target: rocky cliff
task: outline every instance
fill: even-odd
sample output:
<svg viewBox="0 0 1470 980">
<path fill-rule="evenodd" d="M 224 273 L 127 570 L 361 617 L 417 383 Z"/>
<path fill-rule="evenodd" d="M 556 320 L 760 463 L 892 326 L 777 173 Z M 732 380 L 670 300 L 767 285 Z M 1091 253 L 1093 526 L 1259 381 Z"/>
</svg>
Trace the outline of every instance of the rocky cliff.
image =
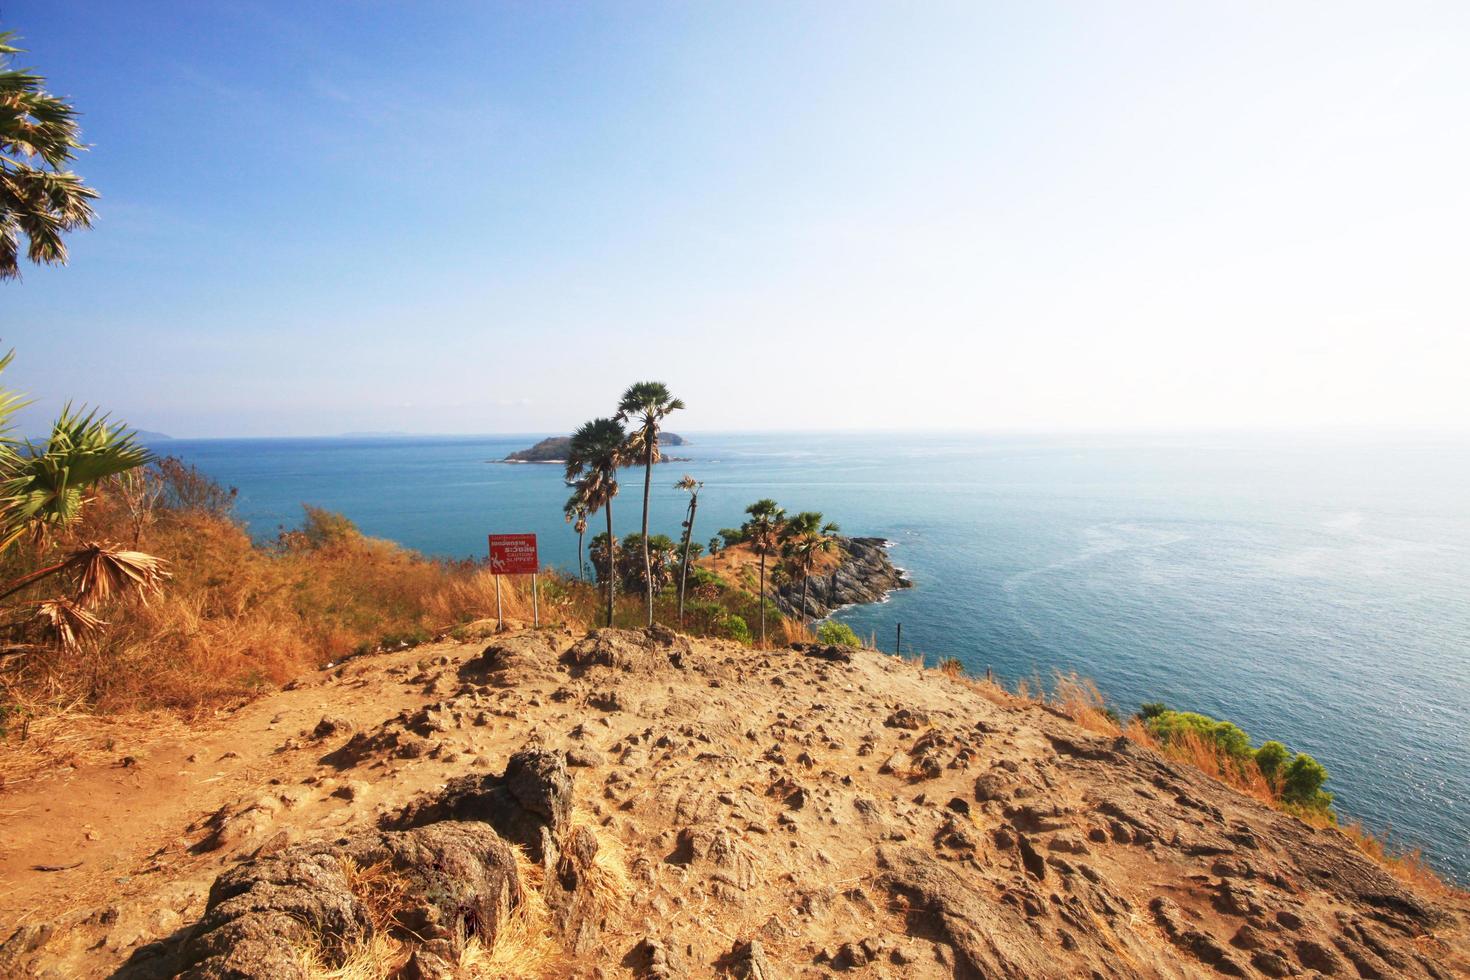
<svg viewBox="0 0 1470 980">
<path fill-rule="evenodd" d="M 1465 895 L 1404 884 L 1334 830 L 1317 830 L 1128 741 L 1089 733 L 1055 709 L 872 651 L 825 647 L 763 651 L 656 630 L 569 634 L 540 630 L 353 661 L 194 728 L 149 736 L 118 729 L 118 761 L 9 791 L 0 807 L 1 975 L 230 978 L 393 977 L 1062 977 L 1453 977 L 1470 969 Z"/>
<path fill-rule="evenodd" d="M 800 581 L 783 583 L 774 590 L 774 601 L 785 614 L 807 619 L 820 619 L 843 606 L 881 601 L 893 590 L 911 587 L 913 583 L 893 565 L 888 555 L 888 541 L 877 537 L 847 537 L 840 540 L 840 561 L 829 574 L 813 576 L 806 589 L 806 600 L 803 608 L 803 585 Z"/>
</svg>

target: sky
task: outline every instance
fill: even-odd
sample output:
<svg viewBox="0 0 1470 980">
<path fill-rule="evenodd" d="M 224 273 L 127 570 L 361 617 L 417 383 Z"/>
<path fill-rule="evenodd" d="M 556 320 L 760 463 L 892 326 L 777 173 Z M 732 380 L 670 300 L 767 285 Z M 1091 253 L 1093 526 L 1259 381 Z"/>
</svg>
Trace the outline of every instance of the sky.
<svg viewBox="0 0 1470 980">
<path fill-rule="evenodd" d="M 0 29 L 16 29 L 51 90 L 75 100 L 90 148 L 75 166 L 102 194 L 96 228 L 73 236 L 68 268 L 26 268 L 22 282 L 0 283 L 0 342 L 19 351 L 5 382 L 37 398 L 26 423 L 38 429 L 66 398 L 100 405 L 131 424 L 180 436 L 322 435 L 364 430 L 436 433 L 559 432 L 611 409 L 627 383 L 661 379 L 688 403 L 684 431 L 814 429 L 1100 430 L 1350 426 L 1470 427 L 1470 4 L 1400 2 L 818 3 L 151 2 L 0 0 Z"/>
</svg>

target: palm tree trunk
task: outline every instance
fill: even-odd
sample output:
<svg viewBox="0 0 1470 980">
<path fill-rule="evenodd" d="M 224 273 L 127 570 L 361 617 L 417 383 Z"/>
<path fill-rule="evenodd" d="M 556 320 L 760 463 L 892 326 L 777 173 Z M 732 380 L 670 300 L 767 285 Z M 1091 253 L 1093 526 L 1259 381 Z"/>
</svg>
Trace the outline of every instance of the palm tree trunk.
<svg viewBox="0 0 1470 980">
<path fill-rule="evenodd" d="M 614 623 L 614 609 L 616 576 L 614 539 L 613 534 L 613 524 L 611 499 L 609 499 L 605 506 L 607 526 L 607 558 L 609 566 L 608 575 L 607 627 L 612 627 Z"/>
<path fill-rule="evenodd" d="M 585 531 L 579 531 L 579 544 L 578 548 L 579 562 L 579 581 L 585 581 L 585 562 L 583 557 L 584 551 L 583 546 L 583 542 Z"/>
<path fill-rule="evenodd" d="M 653 587 L 651 570 L 648 518 L 651 487 L 651 472 L 654 441 L 645 434 L 645 481 L 642 516 L 642 543 L 646 598 L 647 625 L 652 626 L 654 621 L 653 612 Z"/>
<path fill-rule="evenodd" d="M 691 496 L 686 524 L 682 566 L 679 591 L 678 608 L 678 621 L 681 628 L 684 624 L 684 617 L 685 599 L 692 533 L 697 506 L 697 494 Z"/>
<path fill-rule="evenodd" d="M 766 620 L 765 597 L 765 555 L 763 551 L 760 556 L 760 584 L 758 600 L 760 611 L 760 644 L 763 649 L 766 644 Z"/>
<path fill-rule="evenodd" d="M 804 618 L 808 617 L 807 606 L 807 600 L 811 569 L 809 557 L 803 568 L 803 583 L 801 607 L 801 614 Z"/>
</svg>

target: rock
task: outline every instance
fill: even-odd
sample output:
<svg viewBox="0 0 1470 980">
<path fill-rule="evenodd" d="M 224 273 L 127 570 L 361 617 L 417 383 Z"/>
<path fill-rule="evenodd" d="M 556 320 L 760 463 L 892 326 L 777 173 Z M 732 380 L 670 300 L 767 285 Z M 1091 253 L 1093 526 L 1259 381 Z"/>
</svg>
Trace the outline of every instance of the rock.
<svg viewBox="0 0 1470 980">
<path fill-rule="evenodd" d="M 1220 973 L 1228 976 L 1245 977 L 1249 975 L 1245 968 L 1218 939 L 1187 924 L 1178 905 L 1167 898 L 1161 896 L 1155 898 L 1149 905 L 1164 933 L 1178 946 Z"/>
<path fill-rule="evenodd" d="M 537 747 L 528 747 L 512 755 L 502 775 L 464 776 L 450 781 L 441 793 L 416 799 L 396 814 L 386 817 L 380 824 L 386 829 L 406 829 L 449 820 L 486 822 L 509 841 L 525 846 L 536 861 L 544 860 L 553 841 L 560 836 L 570 817 L 573 783 L 562 754 Z"/>
<path fill-rule="evenodd" d="M 319 740 L 344 734 L 351 734 L 354 730 L 353 724 L 347 719 L 337 716 L 324 716 L 315 727 L 312 732 L 312 737 Z"/>
<path fill-rule="evenodd" d="M 687 966 L 676 948 L 666 942 L 650 937 L 645 937 L 634 950 L 643 962 L 642 975 L 650 980 L 679 980 L 688 974 Z"/>
<path fill-rule="evenodd" d="M 21 976 L 24 964 L 49 941 L 55 930 L 50 923 L 29 923 L 16 928 L 4 942 L 0 944 L 0 975 L 11 976 Z"/>
<path fill-rule="evenodd" d="M 992 900 L 983 883 L 967 879 L 949 867 L 911 848 L 895 854 L 880 853 L 880 867 L 886 868 L 879 883 L 905 899 L 913 910 L 924 914 L 926 923 L 951 946 L 964 972 L 980 976 L 1037 977 L 1057 975 L 1057 966 L 1049 951 L 1035 943 L 1032 928 L 1014 906 Z"/>
<path fill-rule="evenodd" d="M 405 882 L 404 904 L 396 915 L 403 928 L 420 937 L 460 943 L 471 934 L 491 943 L 507 913 L 522 900 L 514 854 L 509 845 L 484 824 L 446 822 L 402 832 L 369 832 L 337 842 L 303 844 L 223 873 L 211 888 L 203 917 L 182 949 L 180 974 L 190 980 L 238 980 L 306 977 L 296 950 L 319 946 L 328 958 L 342 956 L 353 944 L 366 938 L 372 929 L 370 914 L 352 888 L 347 869 L 383 866 Z"/>
<path fill-rule="evenodd" d="M 797 643 L 792 645 L 792 649 L 801 652 L 804 656 L 836 663 L 850 663 L 852 659 L 852 648 L 836 645 L 830 645 Z"/>
<path fill-rule="evenodd" d="M 736 941 L 727 957 L 727 969 L 730 975 L 741 980 L 775 980 L 776 975 L 768 962 L 759 939 L 752 939 L 746 942 Z"/>
<path fill-rule="evenodd" d="M 572 767 L 587 768 L 599 767 L 604 764 L 604 758 L 597 750 L 586 746 L 578 746 L 567 751 L 566 756 L 567 765 Z"/>
<path fill-rule="evenodd" d="M 877 602 L 892 590 L 909 587 L 913 584 L 892 564 L 888 556 L 886 539 L 871 537 L 839 537 L 841 559 L 837 568 L 829 574 L 813 576 L 805 588 L 805 604 L 803 608 L 803 586 L 801 582 L 789 582 L 777 587 L 773 597 L 776 604 L 784 613 L 807 619 L 822 619 L 841 606 Z"/>
<path fill-rule="evenodd" d="M 909 730 L 918 730 L 929 725 L 930 721 L 928 714 L 922 711 L 913 710 L 908 708 L 900 708 L 889 715 L 884 722 L 885 726 Z"/>
<path fill-rule="evenodd" d="M 499 638 L 484 649 L 477 660 L 467 665 L 462 674 L 480 672 L 491 685 L 502 689 L 528 685 L 540 681 L 554 680 L 559 676 L 555 666 L 566 642 L 556 634 L 537 629 Z"/>
<path fill-rule="evenodd" d="M 662 626 L 656 625 L 643 630 L 597 629 L 576 643 L 561 656 L 561 662 L 569 666 L 574 677 L 580 677 L 595 667 L 606 667 L 617 671 L 635 673 L 652 673 L 680 667 L 692 656 L 692 647 L 688 638 Z"/>
</svg>

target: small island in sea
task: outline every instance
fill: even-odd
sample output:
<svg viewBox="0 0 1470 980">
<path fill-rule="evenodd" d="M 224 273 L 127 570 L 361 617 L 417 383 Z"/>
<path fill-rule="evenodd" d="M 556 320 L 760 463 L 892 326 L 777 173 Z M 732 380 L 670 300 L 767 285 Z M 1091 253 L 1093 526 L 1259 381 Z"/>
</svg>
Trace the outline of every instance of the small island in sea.
<svg viewBox="0 0 1470 980">
<path fill-rule="evenodd" d="M 554 436 L 541 440 L 529 448 L 513 452 L 502 459 L 489 461 L 499 463 L 544 463 L 565 464 L 570 443 L 570 436 Z M 686 440 L 674 433 L 661 433 L 659 437 L 660 444 L 666 446 L 681 446 L 686 444 Z M 688 462 L 687 457 L 662 456 L 661 462 Z"/>
</svg>

